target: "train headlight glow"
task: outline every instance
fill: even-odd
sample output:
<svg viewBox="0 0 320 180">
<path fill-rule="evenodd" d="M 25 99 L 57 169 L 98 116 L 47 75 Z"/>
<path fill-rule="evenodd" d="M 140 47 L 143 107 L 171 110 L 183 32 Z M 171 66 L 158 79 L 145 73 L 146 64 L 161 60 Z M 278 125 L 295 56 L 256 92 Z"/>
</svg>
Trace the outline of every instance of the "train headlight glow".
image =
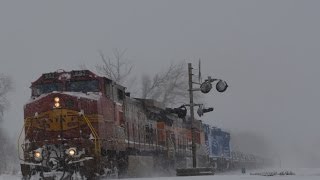
<svg viewBox="0 0 320 180">
<path fill-rule="evenodd" d="M 37 161 L 41 161 L 42 159 L 42 155 L 41 151 L 36 150 L 35 152 L 34 150 L 34 159 Z"/>
<path fill-rule="evenodd" d="M 55 97 L 54 100 L 57 104 L 60 100 L 59 97 Z"/>
<path fill-rule="evenodd" d="M 72 156 L 76 155 L 77 151 L 76 152 L 76 148 L 70 148 L 68 149 L 67 149 L 66 153 L 71 156 Z"/>
<path fill-rule="evenodd" d="M 34 155 L 35 158 L 41 158 L 41 153 L 39 152 L 35 152 Z"/>
<path fill-rule="evenodd" d="M 59 108 L 60 107 L 60 103 L 57 102 L 54 104 L 55 108 Z"/>
<path fill-rule="evenodd" d="M 60 98 L 59 97 L 55 97 L 54 100 L 54 107 L 56 108 L 60 108 Z"/>
</svg>

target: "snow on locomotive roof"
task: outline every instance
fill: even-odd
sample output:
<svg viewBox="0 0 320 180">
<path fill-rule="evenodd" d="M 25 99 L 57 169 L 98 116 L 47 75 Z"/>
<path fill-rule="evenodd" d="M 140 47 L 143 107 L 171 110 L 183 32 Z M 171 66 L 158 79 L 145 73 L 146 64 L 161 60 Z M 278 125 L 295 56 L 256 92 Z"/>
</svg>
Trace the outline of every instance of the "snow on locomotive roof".
<svg viewBox="0 0 320 180">
<path fill-rule="evenodd" d="M 124 90 L 125 89 L 127 89 L 125 87 L 115 82 L 109 78 L 108 77 L 100 76 L 96 75 L 96 74 L 89 70 L 74 70 L 70 71 L 58 70 L 57 71 L 48 73 L 43 73 L 38 79 L 31 83 L 33 85 L 32 86 L 49 82 L 65 81 L 87 79 L 104 79 L 108 81 L 112 82 L 112 84 Z"/>
<path fill-rule="evenodd" d="M 83 92 L 61 92 L 53 91 L 52 93 L 53 93 L 69 95 L 77 97 L 78 99 L 83 98 L 94 100 L 99 100 L 100 96 L 101 98 L 101 93 L 93 92 L 81 93 Z M 37 97 L 32 98 L 26 103 L 28 104 L 34 102 L 35 102 L 40 99 L 42 99 L 42 98 L 47 96 L 51 93 L 45 93 L 47 94 L 43 94 Z"/>
<path fill-rule="evenodd" d="M 81 92 L 62 92 L 61 94 L 62 94 L 70 95 L 75 96 L 79 98 L 77 99 L 84 98 L 95 100 L 98 100 L 101 96 L 102 95 L 101 92 L 88 92 L 85 94 Z"/>
<path fill-rule="evenodd" d="M 57 71 L 48 73 L 43 73 L 36 81 L 32 82 L 32 86 L 34 84 L 38 84 L 43 82 L 44 81 L 57 80 L 61 81 L 65 80 L 69 80 L 73 78 L 79 78 L 83 77 L 94 78 L 100 77 L 94 73 L 89 70 L 74 70 L 70 71 L 58 70 Z"/>
</svg>

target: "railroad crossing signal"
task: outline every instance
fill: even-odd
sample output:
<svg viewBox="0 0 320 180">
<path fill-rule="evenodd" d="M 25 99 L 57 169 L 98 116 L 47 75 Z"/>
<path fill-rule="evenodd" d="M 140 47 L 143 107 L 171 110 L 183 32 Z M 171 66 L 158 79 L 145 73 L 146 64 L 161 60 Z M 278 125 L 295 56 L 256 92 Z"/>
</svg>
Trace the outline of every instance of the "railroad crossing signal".
<svg viewBox="0 0 320 180">
<path fill-rule="evenodd" d="M 228 83 L 227 85 L 226 81 L 219 79 L 212 79 L 209 75 L 208 79 L 204 80 L 206 81 L 204 82 L 200 85 L 200 91 L 205 94 L 209 92 L 212 88 L 212 82 L 217 81 L 218 81 L 216 85 L 216 90 L 221 93 L 226 91 L 228 87 Z"/>
<path fill-rule="evenodd" d="M 204 108 L 203 105 L 200 105 L 197 111 L 197 113 L 200 117 L 205 113 L 210 112 L 214 110 L 214 108 L 210 107 L 212 108 Z"/>
<path fill-rule="evenodd" d="M 174 109 L 170 108 L 166 108 L 166 110 L 168 113 L 172 113 L 177 114 L 179 118 L 184 119 L 186 117 L 187 111 L 186 107 L 184 106 L 182 106 L 178 108 L 172 108 Z"/>
</svg>

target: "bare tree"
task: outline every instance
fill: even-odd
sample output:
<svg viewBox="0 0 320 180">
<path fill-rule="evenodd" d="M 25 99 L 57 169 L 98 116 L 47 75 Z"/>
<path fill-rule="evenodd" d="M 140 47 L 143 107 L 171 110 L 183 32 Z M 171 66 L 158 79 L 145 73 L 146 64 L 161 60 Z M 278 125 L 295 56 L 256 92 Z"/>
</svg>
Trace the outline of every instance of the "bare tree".
<svg viewBox="0 0 320 180">
<path fill-rule="evenodd" d="M 0 174 L 4 172 L 5 171 L 9 171 L 10 167 L 9 162 L 13 162 L 14 158 L 12 151 L 9 150 L 12 148 L 13 148 L 11 143 L 8 140 L 8 138 L 4 132 L 1 126 L 0 127 L 0 142 L 2 146 L 0 148 L 0 155 L 1 153 L 0 160 Z M 10 77 L 2 74 L 0 74 L 0 124 L 3 120 L 3 114 L 9 103 L 6 97 L 7 93 L 12 89 L 12 81 Z"/>
<path fill-rule="evenodd" d="M 6 97 L 6 95 L 12 88 L 12 81 L 10 77 L 2 74 L 0 74 L 0 121 L 2 121 L 2 119 L 4 111 L 8 105 L 8 101 Z"/>
<path fill-rule="evenodd" d="M 125 57 L 126 50 L 113 49 L 113 56 L 105 56 L 100 50 L 99 53 L 103 64 L 96 66 L 98 72 L 103 75 L 109 78 L 119 84 L 126 86 L 134 95 L 141 94 L 141 98 L 148 99 L 154 99 L 161 102 L 165 105 L 169 105 L 182 104 L 187 102 L 188 94 L 188 79 L 187 67 L 185 61 L 183 61 L 176 63 L 171 63 L 169 67 L 151 77 L 147 75 L 142 75 L 142 83 L 137 93 L 134 89 L 138 87 L 135 82 L 135 79 L 130 76 L 132 72 L 133 66 Z M 195 95 L 195 99 L 200 96 Z"/>
<path fill-rule="evenodd" d="M 142 98 L 148 98 L 157 100 L 165 105 L 171 105 L 180 104 L 187 101 L 188 95 L 188 84 L 187 67 L 185 61 L 174 64 L 173 62 L 165 71 L 157 73 L 151 78 L 147 75 L 142 75 Z"/>
<path fill-rule="evenodd" d="M 125 84 L 128 79 L 133 67 L 129 60 L 125 59 L 125 56 L 126 50 L 113 49 L 113 56 L 105 56 L 100 50 L 99 52 L 100 58 L 101 56 L 102 63 L 101 65 L 97 65 L 96 68 L 99 73 L 103 75 L 120 84 Z"/>
<path fill-rule="evenodd" d="M 0 174 L 5 173 L 14 173 L 14 172 L 16 169 L 16 167 L 15 167 L 18 162 L 16 156 L 15 151 L 12 151 L 12 149 L 16 149 L 15 148 L 13 144 L 9 139 L 10 139 L 5 132 L 3 128 L 0 127 L 0 144 L 1 142 L 0 151 L 0 155 Z"/>
<path fill-rule="evenodd" d="M 86 65 L 84 64 L 80 64 L 82 65 L 79 65 L 80 70 L 87 70 L 88 69 Z"/>
</svg>

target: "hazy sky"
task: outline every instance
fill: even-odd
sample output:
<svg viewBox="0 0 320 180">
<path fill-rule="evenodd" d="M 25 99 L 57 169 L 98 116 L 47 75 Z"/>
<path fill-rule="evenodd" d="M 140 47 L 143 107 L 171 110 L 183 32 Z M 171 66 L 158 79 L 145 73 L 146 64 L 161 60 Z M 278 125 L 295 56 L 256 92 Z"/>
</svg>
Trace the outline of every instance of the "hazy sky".
<svg viewBox="0 0 320 180">
<path fill-rule="evenodd" d="M 2 0 L 0 4 L 0 72 L 13 77 L 15 90 L 8 96 L 11 104 L 4 124 L 11 137 L 17 137 L 23 122 L 23 105 L 30 97 L 30 83 L 38 78 L 42 73 L 54 71 L 58 69 L 70 70 L 79 68 L 82 63 L 92 70 L 100 61 L 98 50 L 102 50 L 106 55 L 110 54 L 113 48 L 127 49 L 126 57 L 133 62 L 138 80 L 142 72 L 151 73 L 167 66 L 172 61 L 186 60 L 195 64 L 200 57 L 203 65 L 203 74 L 226 80 L 230 86 L 227 92 L 223 94 L 213 93 L 206 95 L 206 104 L 214 106 L 216 111 L 205 116 L 205 122 L 233 131 L 250 131 L 261 134 L 275 143 L 279 154 L 285 159 L 291 158 L 288 163 L 300 162 L 307 165 L 314 165 L 320 158 L 319 108 L 320 100 L 318 79 L 320 75 L 320 22 L 320 1 L 313 0 L 267 0 L 263 1 L 253 0 L 189 1 L 185 0 L 177 1 L 168 0 L 122 1 L 24 1 Z"/>
</svg>

